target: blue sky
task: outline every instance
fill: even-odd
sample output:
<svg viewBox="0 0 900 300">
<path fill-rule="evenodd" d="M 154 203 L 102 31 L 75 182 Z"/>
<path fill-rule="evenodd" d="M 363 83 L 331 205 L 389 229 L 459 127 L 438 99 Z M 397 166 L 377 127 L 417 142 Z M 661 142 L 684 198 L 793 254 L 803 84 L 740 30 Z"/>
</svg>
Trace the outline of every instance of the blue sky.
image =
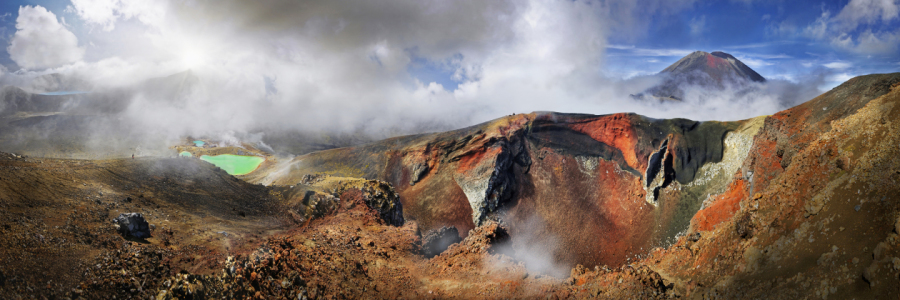
<svg viewBox="0 0 900 300">
<path fill-rule="evenodd" d="M 68 74 L 92 82 L 95 88 L 116 87 L 191 69 L 207 86 L 202 103 L 232 101 L 234 109 L 247 110 L 244 104 L 265 101 L 272 109 L 257 112 L 267 121 L 309 126 L 328 123 L 332 126 L 416 127 L 422 120 L 445 124 L 469 124 L 516 112 L 547 110 L 592 113 L 631 111 L 657 117 L 671 117 L 735 119 L 770 113 L 805 100 L 857 75 L 900 71 L 900 0 L 788 1 L 760 0 L 644 0 L 565 1 L 553 0 L 490 1 L 361 1 L 349 0 L 315 1 L 276 0 L 262 1 L 219 0 L 67 0 L 47 1 L 25 0 L 0 3 L 0 63 L 4 76 L 25 77 L 51 73 Z M 651 76 L 694 50 L 729 52 L 765 77 L 782 83 L 761 89 L 768 92 L 739 101 L 756 103 L 753 110 L 732 110 L 736 95 L 720 95 L 681 107 L 642 106 L 626 100 L 655 83 Z M 236 121 L 228 108 L 218 118 L 247 125 L 259 121 L 260 115 Z M 289 113 L 297 110 L 317 112 L 322 118 L 295 118 Z M 795 90 L 814 85 L 813 90 L 786 100 L 784 90 Z"/>
</svg>

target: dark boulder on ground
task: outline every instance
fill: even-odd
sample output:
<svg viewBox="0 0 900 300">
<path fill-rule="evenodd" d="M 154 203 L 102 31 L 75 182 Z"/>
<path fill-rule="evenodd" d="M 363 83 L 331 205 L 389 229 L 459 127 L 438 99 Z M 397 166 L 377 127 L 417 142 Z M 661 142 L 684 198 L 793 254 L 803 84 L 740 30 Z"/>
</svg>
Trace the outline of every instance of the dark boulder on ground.
<svg viewBox="0 0 900 300">
<path fill-rule="evenodd" d="M 339 208 L 340 199 L 333 195 L 312 191 L 308 191 L 305 195 L 303 203 L 305 207 L 305 215 L 314 218 L 318 218 L 332 213 Z"/>
<path fill-rule="evenodd" d="M 119 225 L 118 231 L 125 237 L 146 238 L 151 237 L 149 224 L 144 218 L 141 213 L 123 213 L 113 220 L 113 222 Z"/>
<path fill-rule="evenodd" d="M 366 197 L 364 197 L 366 205 L 378 212 L 380 217 L 388 224 L 394 226 L 402 226 L 405 221 L 403 215 L 403 211 L 402 204 L 397 193 L 389 183 L 382 181 L 368 181 L 366 185 L 362 189 Z"/>
</svg>

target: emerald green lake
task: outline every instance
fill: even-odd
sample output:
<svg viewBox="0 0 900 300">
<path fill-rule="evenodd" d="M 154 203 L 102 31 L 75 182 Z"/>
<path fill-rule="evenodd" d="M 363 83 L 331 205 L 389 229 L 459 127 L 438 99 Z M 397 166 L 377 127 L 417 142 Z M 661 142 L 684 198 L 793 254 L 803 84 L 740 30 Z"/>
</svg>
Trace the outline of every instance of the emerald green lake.
<svg viewBox="0 0 900 300">
<path fill-rule="evenodd" d="M 255 170 L 264 160 L 264 158 L 255 156 L 246 156 L 227 154 L 212 156 L 202 155 L 200 159 L 211 163 L 224 170 L 231 175 L 242 175 L 247 174 Z"/>
<path fill-rule="evenodd" d="M 185 157 L 192 157 L 192 154 L 190 152 L 186 151 L 183 151 L 179 153 L 180 156 Z"/>
</svg>

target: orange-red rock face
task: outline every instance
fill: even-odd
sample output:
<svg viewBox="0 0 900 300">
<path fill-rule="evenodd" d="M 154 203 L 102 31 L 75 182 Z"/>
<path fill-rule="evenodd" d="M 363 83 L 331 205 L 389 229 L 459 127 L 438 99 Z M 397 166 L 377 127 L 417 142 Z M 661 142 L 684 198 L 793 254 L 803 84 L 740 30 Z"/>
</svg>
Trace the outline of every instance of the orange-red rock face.
<svg viewBox="0 0 900 300">
<path fill-rule="evenodd" d="M 714 69 L 719 69 L 726 68 L 731 65 L 724 59 L 719 57 L 717 57 L 711 54 L 706 54 L 707 63 L 707 67 Z"/>
<path fill-rule="evenodd" d="M 642 170 L 646 169 L 646 163 L 647 157 L 639 157 L 636 152 L 637 135 L 632 125 L 632 120 L 628 114 L 621 113 L 605 116 L 600 116 L 595 119 L 580 123 L 571 124 L 573 130 L 586 134 L 595 140 L 613 147 L 622 152 L 628 165 L 635 169 Z"/>
<path fill-rule="evenodd" d="M 430 170 L 414 184 L 411 184 L 411 176 L 401 176 L 398 181 L 392 182 L 396 189 L 404 206 L 404 215 L 414 217 L 422 227 L 430 228 L 439 228 L 443 226 L 454 226 L 464 234 L 475 227 L 471 217 L 472 210 L 462 189 L 450 177 L 434 175 L 444 166 L 439 162 L 435 162 L 433 168 L 438 170 Z M 408 168 L 402 168 L 404 174 L 409 174 Z M 432 216 L 441 216 L 438 219 Z"/>
<path fill-rule="evenodd" d="M 714 196 L 709 205 L 695 215 L 692 224 L 699 234 L 680 240 L 648 261 L 674 278 L 684 279 L 688 298 L 704 298 L 713 294 L 730 299 L 780 298 L 785 299 L 809 297 L 870 299 L 895 297 L 900 263 L 900 218 L 900 202 L 896 196 L 900 188 L 898 123 L 892 120 L 900 111 L 900 74 L 880 74 L 858 77 L 802 105 L 770 116 L 756 136 L 739 174 L 724 193 Z"/>
<path fill-rule="evenodd" d="M 585 166 L 588 162 L 547 150 L 541 159 L 536 159 L 529 173 L 521 177 L 517 183 L 521 191 L 512 202 L 516 204 L 509 209 L 504 220 L 508 224 L 515 248 L 523 252 L 547 252 L 554 262 L 563 265 L 569 265 L 576 262 L 588 265 L 619 265 L 635 250 L 647 246 L 652 229 L 654 207 L 643 201 L 641 183 L 639 178 L 620 169 L 616 163 L 600 159 L 595 160 L 592 167 Z M 558 186 L 570 186 L 572 189 L 559 189 Z"/>
<path fill-rule="evenodd" d="M 719 195 L 714 196 L 711 202 L 711 205 L 702 209 L 696 213 L 692 220 L 695 230 L 704 231 L 712 230 L 717 225 L 732 218 L 739 208 L 739 203 L 743 200 L 747 198 L 747 187 L 744 180 L 740 179 L 733 181 L 725 192 Z"/>
<path fill-rule="evenodd" d="M 546 113 L 535 113 L 508 117 L 457 131 L 406 138 L 402 144 L 394 140 L 343 151 L 341 155 L 328 156 L 338 151 L 326 151 L 303 158 L 308 161 L 317 161 L 316 166 L 330 165 L 320 162 L 342 159 L 376 179 L 386 180 L 394 185 L 403 203 L 405 218 L 416 221 L 425 232 L 445 226 L 455 226 L 462 236 L 488 219 L 498 220 L 510 230 L 512 243 L 520 254 L 539 253 L 550 263 L 566 267 L 581 263 L 587 265 L 620 265 L 629 258 L 648 249 L 665 234 L 677 232 L 663 228 L 675 218 L 676 204 L 667 204 L 663 210 L 647 200 L 649 184 L 644 177 L 652 154 L 663 150 L 667 158 L 654 161 L 655 168 L 663 179 L 655 183 L 663 188 L 680 178 L 692 179 L 697 167 L 705 161 L 720 159 L 722 150 L 721 140 L 725 132 L 734 125 L 712 122 L 703 123 L 686 120 L 652 120 L 633 114 L 618 114 L 601 116 Z M 327 170 L 316 168 L 297 171 L 312 173 Z"/>
</svg>

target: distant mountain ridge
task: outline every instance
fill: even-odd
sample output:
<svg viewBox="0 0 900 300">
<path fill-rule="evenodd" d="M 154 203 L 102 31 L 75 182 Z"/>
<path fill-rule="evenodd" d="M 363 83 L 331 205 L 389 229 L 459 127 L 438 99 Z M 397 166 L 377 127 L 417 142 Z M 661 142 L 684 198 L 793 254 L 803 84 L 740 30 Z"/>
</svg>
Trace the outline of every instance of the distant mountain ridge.
<svg viewBox="0 0 900 300">
<path fill-rule="evenodd" d="M 711 89 L 725 89 L 725 82 L 742 84 L 752 82 L 766 82 L 765 78 L 745 64 L 730 54 L 719 51 L 710 53 L 703 51 L 695 51 L 662 70 L 658 75 L 663 76 L 663 83 L 649 89 L 642 93 L 632 96 L 637 99 L 645 99 L 650 97 L 662 100 L 673 100 L 680 101 L 685 98 L 684 86 L 698 86 Z"/>
<path fill-rule="evenodd" d="M 702 71 L 718 81 L 720 81 L 727 76 L 734 76 L 757 82 L 766 82 L 765 78 L 736 58 L 730 54 L 719 51 L 709 53 L 702 51 L 695 51 L 666 68 L 660 72 L 678 75 L 695 71 Z"/>
</svg>

